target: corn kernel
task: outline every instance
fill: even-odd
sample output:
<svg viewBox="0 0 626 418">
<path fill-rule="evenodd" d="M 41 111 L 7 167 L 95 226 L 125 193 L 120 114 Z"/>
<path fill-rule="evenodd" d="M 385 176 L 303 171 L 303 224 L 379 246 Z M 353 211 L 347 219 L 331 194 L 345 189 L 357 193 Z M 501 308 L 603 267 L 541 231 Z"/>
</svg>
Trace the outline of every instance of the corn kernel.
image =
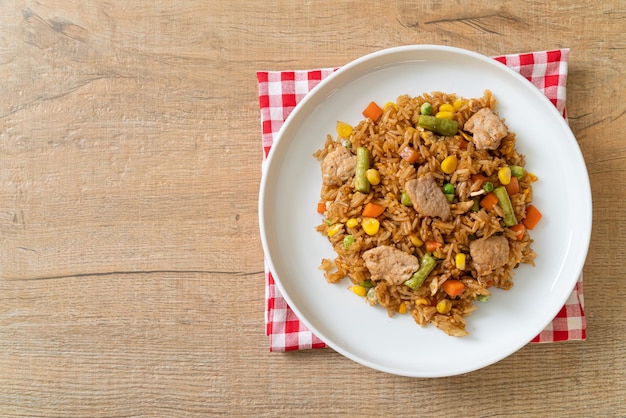
<svg viewBox="0 0 626 418">
<path fill-rule="evenodd" d="M 349 228 L 355 228 L 358 224 L 358 220 L 354 218 L 350 218 L 346 223 L 346 226 Z"/>
<path fill-rule="evenodd" d="M 415 235 L 410 235 L 409 240 L 410 238 L 411 243 L 416 247 L 421 247 L 424 243 L 420 238 Z"/>
<path fill-rule="evenodd" d="M 407 306 L 405 302 L 401 302 L 398 308 L 398 313 L 402 314 L 406 314 L 408 309 L 407 310 Z"/>
<path fill-rule="evenodd" d="M 436 118 L 445 119 L 453 119 L 453 113 L 448 111 L 439 111 L 435 116 Z"/>
<path fill-rule="evenodd" d="M 447 157 L 442 161 L 441 166 L 441 170 L 446 174 L 452 174 L 456 169 L 458 162 L 456 155 L 452 155 Z"/>
<path fill-rule="evenodd" d="M 368 169 L 366 172 L 366 177 L 371 185 L 376 185 L 380 184 L 380 180 L 381 181 L 379 172 L 375 169 Z"/>
<path fill-rule="evenodd" d="M 430 303 L 426 298 L 420 297 L 421 298 L 417 298 L 414 303 L 415 303 L 416 306 L 423 305 L 429 305 Z"/>
<path fill-rule="evenodd" d="M 359 285 L 353 285 L 352 287 L 351 285 L 351 290 L 357 295 L 362 297 L 366 296 L 366 295 L 368 291 L 369 290 L 364 287 Z"/>
<path fill-rule="evenodd" d="M 385 112 L 388 108 L 392 108 L 395 109 L 397 112 L 398 108 L 398 105 L 395 103 L 390 101 L 390 102 L 385 103 L 384 107 L 383 105 L 383 110 L 385 110 Z"/>
<path fill-rule="evenodd" d="M 505 186 L 509 184 L 511 180 L 511 170 L 509 166 L 501 167 L 498 171 L 498 178 L 501 184 Z"/>
<path fill-rule="evenodd" d="M 438 111 L 441 112 L 446 112 L 453 113 L 455 109 L 454 109 L 453 105 L 447 103 L 443 103 L 445 104 L 440 105 Z"/>
<path fill-rule="evenodd" d="M 352 126 L 344 122 L 338 121 L 336 126 L 336 130 L 339 136 L 343 138 L 348 138 L 351 134 L 353 130 Z"/>
<path fill-rule="evenodd" d="M 339 223 L 337 224 L 335 224 L 328 229 L 327 232 L 328 237 L 332 237 L 338 233 L 341 229 L 342 229 L 343 225 Z"/>
<path fill-rule="evenodd" d="M 362 227 L 365 233 L 371 236 L 375 235 L 378 231 L 380 226 L 380 223 L 377 219 L 373 218 L 364 218 L 362 222 Z"/>
<path fill-rule="evenodd" d="M 452 302 L 448 299 L 443 299 L 437 303 L 436 308 L 437 312 L 441 314 L 445 314 L 449 313 L 452 307 Z"/>
<path fill-rule="evenodd" d="M 455 264 L 457 269 L 461 270 L 465 270 L 466 266 L 466 255 L 463 253 L 457 253 L 455 257 Z"/>
<path fill-rule="evenodd" d="M 454 101 L 453 106 L 454 110 L 457 111 L 463 106 L 464 102 L 462 99 L 459 98 Z"/>
</svg>

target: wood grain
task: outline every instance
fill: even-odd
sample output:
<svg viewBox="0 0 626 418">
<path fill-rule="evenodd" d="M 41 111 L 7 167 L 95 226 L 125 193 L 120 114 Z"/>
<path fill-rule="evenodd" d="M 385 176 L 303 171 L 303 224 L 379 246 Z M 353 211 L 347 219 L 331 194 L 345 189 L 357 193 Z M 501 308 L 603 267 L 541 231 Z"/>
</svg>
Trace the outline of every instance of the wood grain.
<svg viewBox="0 0 626 418">
<path fill-rule="evenodd" d="M 39 416 L 319 416 L 626 416 L 625 284 L 623 277 L 626 217 L 624 69 L 626 12 L 622 1 L 564 2 L 459 0 L 451 2 L 261 1 L 166 1 L 138 2 L 44 1 L 0 1 L 0 201 L 0 415 L 10 417 Z M 528 346 L 494 366 L 462 376 L 425 380 L 390 376 L 353 363 L 329 349 L 283 354 L 269 353 L 263 325 L 263 258 L 256 215 L 261 155 L 255 70 L 336 67 L 377 49 L 412 43 L 432 43 L 468 48 L 487 55 L 571 47 L 568 86 L 568 118 L 588 165 L 594 200 L 592 245 L 584 268 L 588 341 Z"/>
</svg>

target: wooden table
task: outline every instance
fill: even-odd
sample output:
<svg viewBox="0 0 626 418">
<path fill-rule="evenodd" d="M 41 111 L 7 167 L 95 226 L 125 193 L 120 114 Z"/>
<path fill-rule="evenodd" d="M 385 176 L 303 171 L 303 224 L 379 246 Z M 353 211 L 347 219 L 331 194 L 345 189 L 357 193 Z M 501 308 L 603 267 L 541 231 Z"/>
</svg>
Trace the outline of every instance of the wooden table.
<svg viewBox="0 0 626 418">
<path fill-rule="evenodd" d="M 625 277 L 626 179 L 625 56 L 626 6 L 622 0 L 553 2 L 465 0 L 450 2 L 241 1 L 41 1 L 0 1 L 0 377 L 0 416 L 357 416 L 626 416 L 626 314 Z M 356 364 L 329 349 L 282 354 L 269 352 L 263 321 L 264 302 L 263 257 L 256 214 L 261 158 L 259 113 L 255 69 L 297 69 L 338 66 L 378 49 L 412 43 L 430 43 L 457 46 L 489 55 L 569 47 L 568 117 L 588 165 L 594 200 L 592 245 L 584 268 L 588 341 L 527 346 L 499 363 L 466 375 L 437 379 L 414 379 L 387 375 Z"/>
</svg>

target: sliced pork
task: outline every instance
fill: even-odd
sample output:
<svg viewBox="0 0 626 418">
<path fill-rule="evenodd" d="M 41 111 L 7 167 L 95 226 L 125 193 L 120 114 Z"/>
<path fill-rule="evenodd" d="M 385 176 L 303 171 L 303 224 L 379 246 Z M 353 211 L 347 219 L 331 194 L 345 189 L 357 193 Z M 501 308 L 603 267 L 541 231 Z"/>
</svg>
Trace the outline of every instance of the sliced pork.
<svg viewBox="0 0 626 418">
<path fill-rule="evenodd" d="M 508 131 L 506 126 L 502 120 L 489 108 L 482 108 L 468 119 L 464 126 L 464 130 L 471 132 L 473 135 L 473 141 L 477 150 L 494 150 L 499 147 L 503 138 L 507 135 Z"/>
<path fill-rule="evenodd" d="M 338 146 L 337 148 L 326 155 L 321 164 L 322 176 L 322 180 L 325 185 L 332 186 L 339 186 L 355 175 L 356 156 L 346 148 L 342 146 Z"/>
<path fill-rule="evenodd" d="M 397 285 L 403 283 L 411 277 L 414 272 L 418 270 L 420 266 L 418 258 L 394 247 L 386 245 L 381 245 L 363 253 L 363 258 L 366 266 L 371 274 L 371 279 L 374 281 L 384 280 Z"/>
<path fill-rule="evenodd" d="M 485 239 L 478 239 L 470 242 L 469 246 L 471 259 L 474 267 L 480 275 L 487 273 L 503 266 L 508 262 L 509 256 L 509 244 L 507 239 L 503 236 L 497 236 L 495 235 Z"/>
<path fill-rule="evenodd" d="M 427 175 L 420 178 L 407 181 L 405 185 L 405 189 L 416 211 L 423 216 L 434 217 L 438 217 L 445 221 L 451 217 L 450 205 L 447 200 L 441 188 L 436 181 L 431 175 Z"/>
</svg>

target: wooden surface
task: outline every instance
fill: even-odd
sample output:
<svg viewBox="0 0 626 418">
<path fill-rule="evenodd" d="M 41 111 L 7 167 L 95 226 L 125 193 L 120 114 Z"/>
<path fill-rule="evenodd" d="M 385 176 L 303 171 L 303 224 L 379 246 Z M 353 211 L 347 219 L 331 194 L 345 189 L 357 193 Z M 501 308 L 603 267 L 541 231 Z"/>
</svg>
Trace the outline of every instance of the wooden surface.
<svg viewBox="0 0 626 418">
<path fill-rule="evenodd" d="M 74 0 L 8 1 L 0 2 L 0 416 L 216 416 L 625 416 L 626 299 L 625 295 L 626 159 L 625 3 L 621 0 L 564 2 L 461 0 L 445 2 L 389 1 L 147 1 L 143 2 Z M 434 43 L 468 48 L 487 55 L 571 47 L 567 103 L 570 123 L 588 165 L 594 200 L 592 243 L 584 270 L 588 341 L 528 346 L 495 365 L 467 375 L 429 380 L 398 377 L 367 369 L 328 349 L 285 354 L 269 353 L 264 330 L 263 255 L 259 237 L 257 206 L 261 156 L 259 116 L 255 70 L 340 66 L 368 52 L 409 43 Z"/>
</svg>

